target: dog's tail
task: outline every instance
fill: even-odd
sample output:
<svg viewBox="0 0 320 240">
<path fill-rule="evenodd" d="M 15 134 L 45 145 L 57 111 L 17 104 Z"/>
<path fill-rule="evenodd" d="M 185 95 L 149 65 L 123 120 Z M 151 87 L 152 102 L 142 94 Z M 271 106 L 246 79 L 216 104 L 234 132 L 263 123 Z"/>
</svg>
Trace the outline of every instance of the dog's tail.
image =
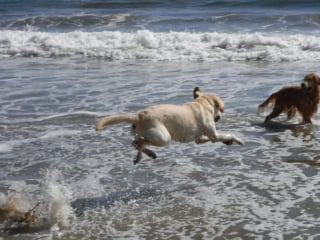
<svg viewBox="0 0 320 240">
<path fill-rule="evenodd" d="M 276 100 L 276 93 L 274 93 L 262 103 L 258 106 L 259 110 L 260 111 L 264 111 L 262 110 L 270 104 L 274 104 Z"/>
<path fill-rule="evenodd" d="M 101 130 L 104 126 L 109 125 L 115 124 L 119 123 L 124 122 L 135 124 L 138 120 L 138 116 L 135 114 L 122 114 L 124 115 L 119 115 L 109 116 L 105 117 L 99 121 L 96 125 L 96 131 L 97 131 Z"/>
</svg>

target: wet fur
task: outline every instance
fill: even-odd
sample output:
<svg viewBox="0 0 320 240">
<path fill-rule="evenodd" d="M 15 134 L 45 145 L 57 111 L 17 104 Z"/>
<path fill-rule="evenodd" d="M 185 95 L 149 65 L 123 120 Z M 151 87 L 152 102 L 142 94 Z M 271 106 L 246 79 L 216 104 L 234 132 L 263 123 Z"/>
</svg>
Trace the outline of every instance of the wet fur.
<svg viewBox="0 0 320 240">
<path fill-rule="evenodd" d="M 259 106 L 259 110 L 261 111 L 270 104 L 275 105 L 272 111 L 265 119 L 265 123 L 270 121 L 270 120 L 279 116 L 283 112 L 287 114 L 287 118 L 290 119 L 294 117 L 298 112 L 302 117 L 302 123 L 311 123 L 311 118 L 317 111 L 319 100 L 319 93 L 320 77 L 313 73 L 309 73 L 311 74 L 306 75 L 301 85 L 302 86 L 293 86 L 285 87 L 274 93 L 266 100 L 261 104 Z"/>
<path fill-rule="evenodd" d="M 215 122 L 219 120 L 220 116 L 224 109 L 223 101 L 218 97 L 212 94 L 203 94 L 198 86 L 193 90 L 194 101 L 182 105 L 164 104 L 151 106 L 136 114 L 127 114 L 108 116 L 100 120 L 96 125 L 96 131 L 101 130 L 104 126 L 123 122 L 132 123 L 132 131 L 135 137 L 133 145 L 138 151 L 136 158 L 134 160 L 134 164 L 138 163 L 141 159 L 143 153 L 152 158 L 156 158 L 156 154 L 151 150 L 145 147 L 146 145 L 159 146 L 164 146 L 172 140 L 183 143 L 195 141 L 197 144 L 204 143 L 209 141 L 214 142 L 222 142 L 229 145 L 235 142 L 241 145 L 245 144 L 242 139 L 230 134 L 219 134 L 216 129 Z"/>
<path fill-rule="evenodd" d="M 16 195 L 11 195 L 1 207 L 0 205 L 0 223 L 2 222 L 9 221 L 18 223 L 23 224 L 30 224 L 35 222 L 38 217 L 37 212 L 36 214 L 35 209 L 39 204 L 36 204 L 33 208 L 23 209 L 26 208 L 21 206 L 30 205 L 30 203 L 25 199 L 20 196 Z"/>
</svg>

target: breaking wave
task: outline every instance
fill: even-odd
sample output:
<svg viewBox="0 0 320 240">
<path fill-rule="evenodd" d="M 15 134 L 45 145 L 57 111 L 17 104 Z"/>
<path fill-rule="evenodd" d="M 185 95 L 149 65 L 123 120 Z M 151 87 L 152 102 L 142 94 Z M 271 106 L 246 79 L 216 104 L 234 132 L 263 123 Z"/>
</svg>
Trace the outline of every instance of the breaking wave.
<svg viewBox="0 0 320 240">
<path fill-rule="evenodd" d="M 260 33 L 229 33 L 207 32 L 203 33 L 191 32 L 154 32 L 147 30 L 142 30 L 134 32 L 105 31 L 101 32 L 90 32 L 76 31 L 64 33 L 39 32 L 31 31 L 18 31 L 6 30 L 0 32 L 0 57 L 44 57 L 48 58 L 65 57 L 78 57 L 101 58 L 114 61 L 123 60 L 133 60 L 140 59 L 158 61 L 173 61 L 177 60 L 198 61 L 259 61 L 278 62 L 285 61 L 289 62 L 303 60 L 320 60 L 320 36 L 315 35 L 306 37 L 302 34 Z"/>
</svg>

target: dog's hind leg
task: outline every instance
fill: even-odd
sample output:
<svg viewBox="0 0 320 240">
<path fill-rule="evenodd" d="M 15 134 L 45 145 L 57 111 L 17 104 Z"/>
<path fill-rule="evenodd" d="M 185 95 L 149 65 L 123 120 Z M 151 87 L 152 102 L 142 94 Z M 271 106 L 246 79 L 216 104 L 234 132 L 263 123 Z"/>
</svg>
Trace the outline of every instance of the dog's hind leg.
<svg viewBox="0 0 320 240">
<path fill-rule="evenodd" d="M 132 144 L 138 151 L 138 152 L 133 162 L 134 164 L 134 165 L 141 161 L 142 155 L 142 153 L 146 154 L 148 156 L 153 159 L 157 158 L 157 155 L 153 151 L 149 149 L 144 147 L 146 143 L 146 142 L 143 137 L 139 137 L 138 139 L 133 141 Z"/>
<path fill-rule="evenodd" d="M 144 143 L 145 145 L 143 137 L 139 137 L 138 139 L 132 142 L 132 144 L 138 151 L 138 152 L 133 162 L 134 165 L 138 163 L 138 161 L 139 163 L 142 157 L 142 153 L 144 148 Z"/>
<path fill-rule="evenodd" d="M 265 123 L 270 121 L 272 119 L 277 117 L 282 113 L 283 109 L 284 108 L 278 105 L 275 105 L 275 106 L 272 112 L 267 116 L 266 117 L 264 123 L 265 121 Z"/>
<path fill-rule="evenodd" d="M 142 152 L 148 156 L 153 159 L 157 158 L 157 155 L 151 150 L 147 148 L 143 147 L 142 148 Z M 132 146 L 136 149 L 139 150 L 139 148 L 141 144 L 140 142 L 139 144 L 139 140 L 135 140 L 132 142 Z"/>
<path fill-rule="evenodd" d="M 142 135 L 147 143 L 151 145 L 161 147 L 159 146 L 164 146 L 170 142 L 171 140 L 171 136 L 167 129 L 163 124 L 159 123 L 154 126 L 155 127 L 149 127 L 151 128 L 145 130 Z"/>
<path fill-rule="evenodd" d="M 167 144 L 171 139 L 171 135 L 170 134 L 164 125 L 158 123 L 155 127 L 149 128 L 144 131 L 143 130 L 142 136 L 138 137 L 132 144 L 138 151 L 138 153 L 134 161 L 134 164 L 138 163 L 141 159 L 141 156 L 142 152 L 154 159 L 156 158 L 156 154 L 151 150 L 144 147 L 147 144 L 155 146 L 163 146 Z"/>
<path fill-rule="evenodd" d="M 156 159 L 157 157 L 157 156 L 154 151 L 151 150 L 147 148 L 143 148 L 142 151 L 144 153 L 148 156 L 153 159 Z"/>
<path fill-rule="evenodd" d="M 295 107 L 292 107 L 288 109 L 287 112 L 287 120 L 289 120 L 293 118 L 296 114 L 297 111 Z"/>
</svg>

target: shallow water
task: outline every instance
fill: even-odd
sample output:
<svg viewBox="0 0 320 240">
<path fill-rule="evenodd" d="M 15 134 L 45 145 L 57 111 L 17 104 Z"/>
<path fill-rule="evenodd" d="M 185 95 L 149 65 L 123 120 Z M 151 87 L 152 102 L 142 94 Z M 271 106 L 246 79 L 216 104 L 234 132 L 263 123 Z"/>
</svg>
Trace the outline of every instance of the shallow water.
<svg viewBox="0 0 320 240">
<path fill-rule="evenodd" d="M 284 116 L 267 125 L 262 124 L 266 113 L 258 115 L 257 106 L 274 91 L 285 85 L 299 84 L 306 73 L 319 71 L 319 1 L 312 0 L 298 1 L 285 0 L 264 2 L 259 0 L 179 1 L 155 0 L 142 2 L 133 0 L 113 1 L 87 0 L 16 1 L 0 0 L 0 205 L 12 194 L 20 193 L 34 204 L 41 203 L 37 210 L 41 219 L 29 227 L 6 223 L 0 225 L 0 238 L 7 239 L 318 239 L 320 234 L 318 220 L 320 214 L 318 185 L 320 121 L 316 115 L 313 125 L 299 126 L 299 118 L 287 123 Z M 244 146 L 227 146 L 220 143 L 199 145 L 174 143 L 162 148 L 152 148 L 159 155 L 155 161 L 146 157 L 135 167 L 132 162 L 136 153 L 131 144 L 130 126 L 122 124 L 95 133 L 94 125 L 102 117 L 108 114 L 135 112 L 147 106 L 162 103 L 180 104 L 192 100 L 192 89 L 199 85 L 204 91 L 218 94 L 225 102 L 225 112 L 217 127 L 219 131 L 236 134 L 247 142 Z"/>
<path fill-rule="evenodd" d="M 43 221 L 28 229 L 16 229 L 11 226 L 1 225 L 0 236 L 5 239 L 125 239 L 316 239 L 320 235 L 318 220 L 320 215 L 319 202 L 319 137 L 320 123 L 316 116 L 314 125 L 298 126 L 299 118 L 288 124 L 283 116 L 275 122 L 266 126 L 262 124 L 265 115 L 258 115 L 257 107 L 267 96 L 284 85 L 299 84 L 306 72 L 317 71 L 318 62 L 271 63 L 261 62 L 167 62 L 135 61 L 113 62 L 96 59 L 55 59 L 12 58 L 0 60 L 0 154 L 0 189 L 7 194 L 14 192 L 23 192 L 34 202 L 41 201 L 42 205 L 41 217 Z M 244 146 L 227 146 L 220 143 L 199 145 L 172 143 L 167 147 L 153 148 L 159 157 L 154 161 L 144 156 L 142 161 L 134 166 L 132 161 L 136 153 L 131 144 L 130 126 L 123 124 L 107 128 L 101 132 L 95 132 L 94 125 L 99 118 L 107 114 L 134 112 L 152 104 L 167 103 L 179 104 L 192 100 L 193 86 L 200 86 L 204 91 L 215 93 L 225 101 L 225 111 L 217 127 L 218 131 L 237 134 L 247 142 Z M 59 203 L 59 210 L 54 217 L 69 223 L 69 227 L 63 230 L 47 222 L 53 207 L 52 202 Z"/>
</svg>

